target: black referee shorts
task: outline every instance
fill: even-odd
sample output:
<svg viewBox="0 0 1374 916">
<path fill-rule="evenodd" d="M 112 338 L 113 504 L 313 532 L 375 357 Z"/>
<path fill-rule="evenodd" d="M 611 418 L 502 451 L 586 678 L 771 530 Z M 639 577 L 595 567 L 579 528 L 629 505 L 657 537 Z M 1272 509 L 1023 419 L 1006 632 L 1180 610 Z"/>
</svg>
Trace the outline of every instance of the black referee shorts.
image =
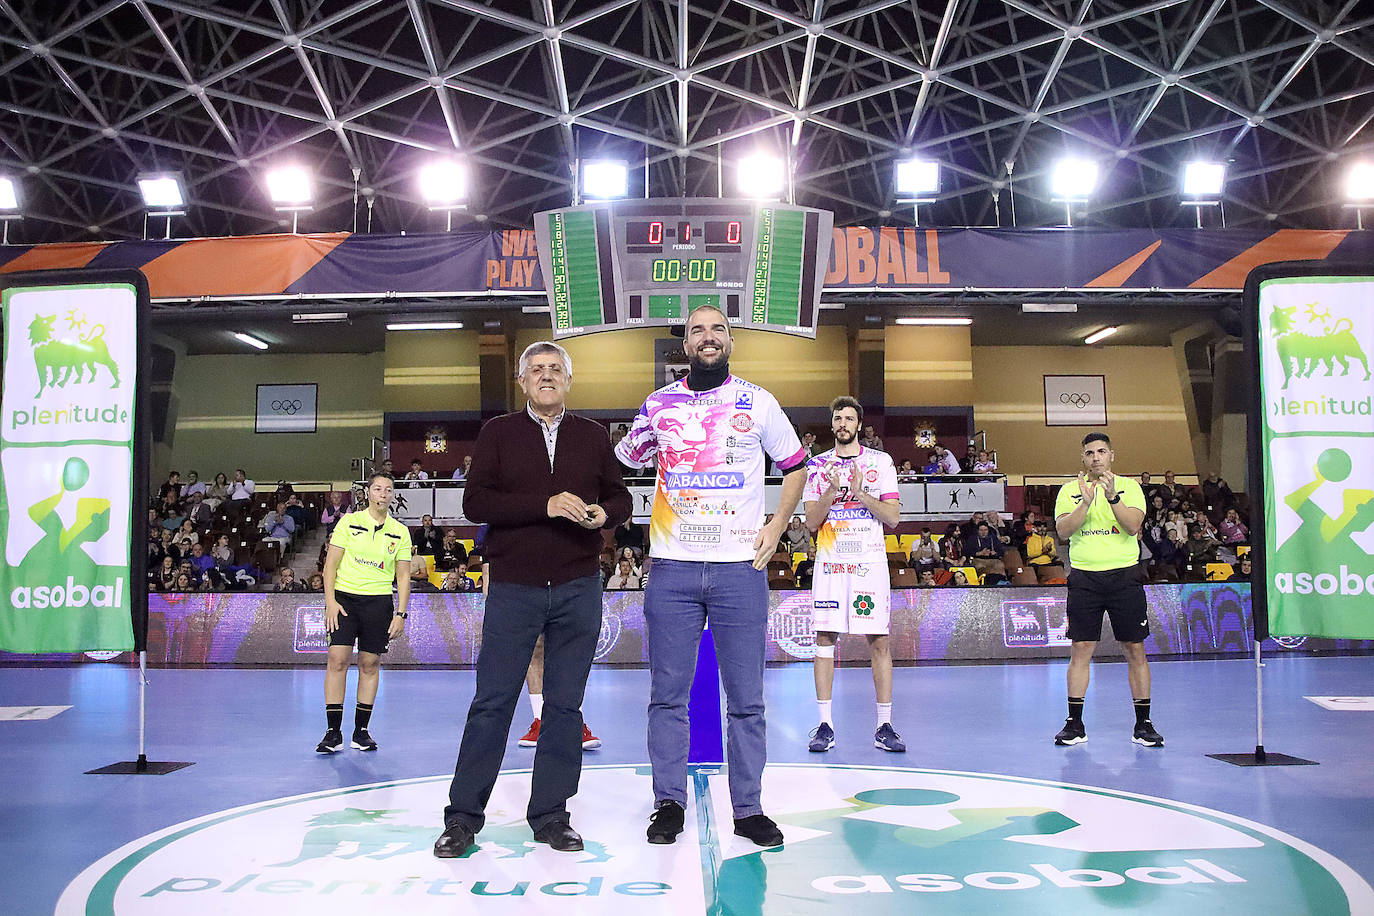
<svg viewBox="0 0 1374 916">
<path fill-rule="evenodd" d="M 331 634 L 330 645 L 340 645 L 352 647 L 356 641 L 358 650 L 380 655 L 386 653 L 389 640 L 389 629 L 394 609 L 392 595 L 357 595 L 336 590 L 335 597 L 345 613 L 340 615 L 337 629 Z"/>
<path fill-rule="evenodd" d="M 1143 642 L 1149 635 L 1147 605 L 1140 568 L 1136 565 L 1115 570 L 1099 571 L 1073 569 L 1068 577 L 1067 614 L 1068 621 L 1067 634 L 1071 641 L 1099 641 L 1101 634 L 1103 612 L 1109 616 L 1115 638 L 1120 643 Z"/>
</svg>

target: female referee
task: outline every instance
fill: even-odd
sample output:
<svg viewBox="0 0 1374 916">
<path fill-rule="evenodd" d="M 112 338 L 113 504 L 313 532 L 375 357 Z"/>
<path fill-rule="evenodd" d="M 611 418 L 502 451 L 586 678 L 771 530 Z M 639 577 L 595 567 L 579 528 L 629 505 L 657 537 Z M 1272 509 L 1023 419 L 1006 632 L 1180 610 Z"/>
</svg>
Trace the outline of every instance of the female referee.
<svg viewBox="0 0 1374 916">
<path fill-rule="evenodd" d="M 367 731 L 379 683 L 380 656 L 387 651 L 388 641 L 403 633 L 409 599 L 412 544 L 408 528 L 388 513 L 395 485 L 391 476 L 377 472 L 368 479 L 366 508 L 346 514 L 340 519 L 331 535 L 324 568 L 325 622 L 330 638 L 325 685 L 327 731 L 315 750 L 320 754 L 335 753 L 343 748 L 342 723 L 347 674 L 355 642 L 358 649 L 358 685 L 352 748 L 374 752 L 378 746 Z M 395 610 L 392 603 L 392 581 L 399 597 Z"/>
</svg>

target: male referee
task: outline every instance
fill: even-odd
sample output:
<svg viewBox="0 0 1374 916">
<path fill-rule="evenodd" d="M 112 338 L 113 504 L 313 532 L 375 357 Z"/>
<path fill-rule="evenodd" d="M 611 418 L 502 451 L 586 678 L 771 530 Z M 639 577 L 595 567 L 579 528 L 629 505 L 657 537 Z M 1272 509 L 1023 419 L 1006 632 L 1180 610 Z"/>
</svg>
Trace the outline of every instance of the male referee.
<svg viewBox="0 0 1374 916">
<path fill-rule="evenodd" d="M 1136 718 L 1132 741 L 1148 747 L 1163 747 L 1164 741 L 1150 721 L 1150 674 L 1143 642 L 1149 634 L 1146 599 L 1138 563 L 1139 550 L 1137 536 L 1144 519 L 1145 499 L 1139 484 L 1127 477 L 1114 476 L 1110 469 L 1115 456 L 1108 435 L 1094 431 L 1083 438 L 1082 472 L 1059 490 L 1055 507 L 1056 528 L 1061 539 L 1068 539 L 1072 569 L 1068 578 L 1068 635 L 1073 644 L 1067 678 L 1069 715 L 1062 730 L 1055 737 L 1056 746 L 1076 745 L 1087 740 L 1082 714 L 1090 673 L 1090 662 L 1100 637 L 1103 611 L 1109 615 L 1114 635 L 1124 651 Z"/>
</svg>

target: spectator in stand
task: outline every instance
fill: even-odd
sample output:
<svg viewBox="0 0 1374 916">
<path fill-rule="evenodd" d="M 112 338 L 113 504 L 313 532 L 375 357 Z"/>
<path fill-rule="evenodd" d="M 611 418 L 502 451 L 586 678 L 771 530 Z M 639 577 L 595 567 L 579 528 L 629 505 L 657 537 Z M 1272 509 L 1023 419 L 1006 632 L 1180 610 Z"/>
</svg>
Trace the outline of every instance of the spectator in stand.
<svg viewBox="0 0 1374 916">
<path fill-rule="evenodd" d="M 1151 530 L 1147 527 L 1150 532 L 1148 537 L 1142 531 L 1142 541 L 1150 551 L 1152 557 L 1149 568 L 1150 578 L 1155 581 L 1179 581 L 1182 571 L 1187 565 L 1186 541 L 1162 526 L 1156 526 Z"/>
<path fill-rule="evenodd" d="M 1025 553 L 1027 564 L 1034 567 L 1039 582 L 1062 574 L 1062 565 L 1057 553 L 1057 544 L 1050 532 L 1046 519 L 1034 519 L 1032 531 L 1025 544 Z M 1052 571 L 1051 567 L 1058 568 L 1058 572 Z"/>
<path fill-rule="evenodd" d="M 941 559 L 942 566 L 947 569 L 951 569 L 967 565 L 967 559 L 964 551 L 963 538 L 959 533 L 956 525 L 950 524 L 947 528 L 945 534 L 940 543 Z"/>
<path fill-rule="evenodd" d="M 933 570 L 927 569 L 920 572 L 917 586 L 925 588 L 932 587 L 936 587 L 936 583 Z"/>
<path fill-rule="evenodd" d="M 927 456 L 920 473 L 924 475 L 937 475 L 943 473 L 942 463 L 937 453 L 932 450 Z"/>
<path fill-rule="evenodd" d="M 175 562 L 179 562 L 181 558 L 181 552 L 176 540 L 176 535 L 174 531 L 164 527 L 159 534 L 162 555 L 171 557 Z"/>
<path fill-rule="evenodd" d="M 1006 569 L 1002 560 L 1003 546 L 999 539 L 991 530 L 987 522 L 983 521 L 978 526 L 973 536 L 967 539 L 964 548 L 972 566 L 982 575 L 994 574 L 1005 577 Z"/>
<path fill-rule="evenodd" d="M 211 555 L 213 560 L 217 565 L 221 564 L 225 566 L 231 565 L 233 561 L 233 551 L 229 542 L 229 536 L 226 534 L 220 534 L 211 550 Z"/>
<path fill-rule="evenodd" d="M 870 448 L 879 451 L 883 451 L 883 442 L 881 438 L 876 435 L 873 424 L 868 424 L 863 427 L 863 434 L 860 440 L 860 445 L 865 448 Z"/>
<path fill-rule="evenodd" d="M 199 493 L 203 500 L 207 493 L 207 487 L 205 483 L 201 482 L 197 471 L 192 470 L 188 472 L 187 482 L 183 485 L 181 492 L 181 498 L 184 502 L 194 494 Z"/>
<path fill-rule="evenodd" d="M 938 473 L 946 475 L 959 475 L 962 471 L 958 460 L 950 450 L 941 445 L 936 445 L 934 451 L 935 455 L 940 467 Z"/>
<path fill-rule="evenodd" d="M 963 569 L 955 569 L 952 574 L 949 584 L 950 587 L 970 587 L 970 583 Z"/>
<path fill-rule="evenodd" d="M 317 571 L 310 574 L 307 586 L 305 591 L 312 592 L 322 592 L 324 587 L 323 576 L 321 572 Z"/>
<path fill-rule="evenodd" d="M 286 513 L 295 521 L 297 532 L 307 532 L 312 528 L 314 523 L 309 509 L 304 503 L 298 493 L 292 492 L 285 499 Z"/>
<path fill-rule="evenodd" d="M 175 491 L 167 491 L 161 499 L 157 507 L 162 526 L 170 530 L 177 530 L 185 518 L 185 514 L 181 509 Z"/>
<path fill-rule="evenodd" d="M 230 497 L 230 487 L 228 479 L 222 471 L 215 475 L 213 482 L 207 489 L 205 496 L 205 501 L 210 507 L 212 511 L 217 511 L 222 504 Z"/>
<path fill-rule="evenodd" d="M 351 510 L 345 499 L 345 494 L 340 491 L 330 491 L 326 503 L 321 513 L 320 522 L 325 526 L 326 536 L 332 535 L 333 530 L 339 519 Z"/>
<path fill-rule="evenodd" d="M 476 592 L 482 590 L 479 582 L 474 580 L 469 574 L 471 572 L 480 572 L 480 569 L 473 569 L 470 565 L 464 564 L 460 564 L 458 568 L 450 575 L 456 574 L 456 591 L 463 592 Z"/>
<path fill-rule="evenodd" d="M 169 472 L 167 481 L 159 487 L 158 496 L 159 501 L 166 502 L 169 494 L 172 496 L 171 502 L 175 503 L 179 503 L 181 499 L 181 490 L 180 475 L 178 471 L 174 470 Z"/>
<path fill-rule="evenodd" d="M 1171 539 L 1177 534 L 1177 540 L 1187 540 L 1187 523 L 1182 517 L 1181 513 L 1176 509 L 1169 509 L 1166 515 L 1165 528 Z"/>
<path fill-rule="evenodd" d="M 1198 525 L 1189 526 L 1187 543 L 1188 559 L 1188 565 L 1193 578 L 1200 580 L 1205 577 L 1205 564 L 1217 562 L 1217 541 L 1207 538 L 1203 529 Z"/>
<path fill-rule="evenodd" d="M 634 551 L 638 563 L 644 556 L 646 544 L 644 528 L 631 517 L 615 528 L 614 540 L 617 553 L 628 547 Z"/>
<path fill-rule="evenodd" d="M 978 453 L 978 458 L 972 469 L 973 473 L 983 475 L 994 475 L 997 471 L 997 465 L 995 460 L 988 451 L 984 450 Z"/>
<path fill-rule="evenodd" d="M 803 451 L 808 458 L 814 457 L 817 452 L 815 447 L 816 437 L 814 433 L 810 432 L 804 432 L 801 437 L 801 442 Z"/>
<path fill-rule="evenodd" d="M 641 588 L 640 578 L 632 562 L 626 559 L 621 558 L 615 571 L 607 581 L 606 588 L 610 590 L 637 590 Z"/>
<path fill-rule="evenodd" d="M 976 535 L 978 526 L 985 523 L 985 514 L 980 511 L 973 512 L 969 521 L 962 523 L 959 527 L 959 535 L 966 540 Z"/>
<path fill-rule="evenodd" d="M 993 510 L 985 513 L 985 519 L 993 534 L 1001 541 L 1004 546 L 1010 546 L 1012 539 L 1011 533 L 1007 527 L 999 512 Z"/>
<path fill-rule="evenodd" d="M 1030 536 L 1035 533 L 1035 525 L 1039 517 L 1037 510 L 1032 508 L 1023 511 L 1012 526 L 1011 539 L 1011 544 L 1024 552 L 1025 545 Z"/>
<path fill-rule="evenodd" d="M 470 470 L 472 459 L 471 454 L 463 457 L 460 466 L 455 469 L 452 476 L 453 480 L 465 481 Z"/>
<path fill-rule="evenodd" d="M 208 534 L 214 523 L 214 514 L 204 500 L 202 492 L 198 491 L 191 494 L 186 505 L 186 516 L 182 526 L 184 530 L 188 524 L 191 530 L 200 535 Z"/>
<path fill-rule="evenodd" d="M 1233 566 L 1233 574 L 1232 578 L 1247 581 L 1251 581 L 1252 571 L 1252 559 L 1250 553 L 1248 552 L 1242 556 L 1238 560 Z"/>
<path fill-rule="evenodd" d="M 283 557 L 288 551 L 295 531 L 295 522 L 285 511 L 285 502 L 279 502 L 274 509 L 269 511 L 262 519 L 258 526 L 263 532 L 262 541 L 271 541 L 279 543 Z"/>
<path fill-rule="evenodd" d="M 393 461 L 389 458 L 384 458 L 376 472 L 390 476 L 394 480 L 396 476 L 393 467 Z"/>
<path fill-rule="evenodd" d="M 213 557 L 206 554 L 202 545 L 197 542 L 192 545 L 189 559 L 197 576 L 202 578 L 216 565 Z"/>
<path fill-rule="evenodd" d="M 964 457 L 960 459 L 960 464 L 961 472 L 966 473 L 973 473 L 976 465 L 979 459 L 979 454 L 971 443 L 967 449 Z"/>
<path fill-rule="evenodd" d="M 1173 499 L 1177 498 L 1181 500 L 1185 494 L 1185 488 L 1175 483 L 1175 473 L 1171 470 L 1166 470 L 1164 476 L 1163 482 L 1155 486 L 1155 492 L 1164 498 L 1166 505 Z"/>
<path fill-rule="evenodd" d="M 432 593 L 441 590 L 434 585 L 430 578 L 422 556 L 416 555 L 413 560 L 411 575 L 411 593 L 421 592 Z M 425 571 L 420 575 L 415 574 L 417 567 Z"/>
<path fill-rule="evenodd" d="M 177 566 L 176 561 L 171 555 L 165 555 L 158 567 L 150 568 L 149 577 L 149 588 L 158 591 L 169 591 L 174 584 L 177 573 Z"/>
<path fill-rule="evenodd" d="M 809 543 L 806 550 L 806 557 L 798 562 L 794 570 L 796 585 L 798 589 L 811 589 L 814 577 L 816 549 L 814 543 Z"/>
<path fill-rule="evenodd" d="M 443 540 L 434 552 L 436 569 L 444 571 L 452 571 L 467 560 L 467 551 L 465 545 L 458 539 L 456 529 L 450 528 L 444 532 Z"/>
<path fill-rule="evenodd" d="M 277 592 L 296 593 L 305 591 L 303 585 L 296 580 L 294 570 L 290 567 L 282 567 L 278 574 L 278 581 L 272 590 Z"/>
<path fill-rule="evenodd" d="M 418 481 L 426 481 L 430 478 L 428 472 L 423 469 L 423 461 L 419 458 L 413 458 L 410 464 L 410 469 L 403 478 L 408 482 L 410 486 L 415 486 Z"/>
<path fill-rule="evenodd" d="M 1204 502 L 1207 512 L 1214 517 L 1218 517 L 1223 513 L 1236 506 L 1236 499 L 1232 490 L 1225 480 L 1221 478 L 1217 469 L 1212 469 L 1201 485 Z"/>
<path fill-rule="evenodd" d="M 161 533 L 163 529 L 159 527 L 149 527 L 147 542 L 147 569 L 151 570 L 160 566 L 162 559 L 166 554 L 162 544 Z"/>
<path fill-rule="evenodd" d="M 443 531 L 434 525 L 432 515 L 426 514 L 422 516 L 421 525 L 410 530 L 415 552 L 419 554 L 436 556 L 443 544 L 445 535 Z"/>
<path fill-rule="evenodd" d="M 1226 514 L 1218 529 L 1222 545 L 1231 546 L 1249 543 L 1249 533 L 1248 528 L 1240 518 L 1237 508 L 1231 507 L 1226 510 Z"/>
<path fill-rule="evenodd" d="M 247 478 L 244 469 L 240 468 L 234 472 L 234 477 L 229 489 L 227 504 L 231 512 L 240 517 L 244 517 L 248 515 L 255 492 L 255 485 L 253 481 Z"/>
<path fill-rule="evenodd" d="M 635 555 L 632 548 L 626 547 L 620 549 L 615 556 L 615 564 L 617 565 L 624 560 L 629 562 L 636 575 L 639 575 L 640 557 Z M 612 568 L 613 575 L 616 568 Z"/>
<path fill-rule="evenodd" d="M 1163 496 L 1156 494 L 1152 496 L 1147 496 L 1149 503 L 1147 511 L 1147 519 L 1161 526 L 1168 520 L 1168 506 Z"/>
<path fill-rule="evenodd" d="M 909 556 L 909 565 L 919 573 L 926 571 L 932 571 L 940 566 L 940 548 L 933 538 L 929 527 L 923 527 L 920 535 L 912 544 Z"/>
<path fill-rule="evenodd" d="M 802 520 L 799 516 L 794 516 L 785 532 L 784 540 L 788 553 L 804 553 L 812 543 L 810 534 Z"/>
<path fill-rule="evenodd" d="M 897 474 L 899 481 L 910 481 L 917 475 L 911 459 L 903 459 L 897 467 Z"/>
<path fill-rule="evenodd" d="M 183 570 L 178 570 L 172 587 L 169 591 L 181 593 L 191 592 L 196 590 L 197 584 L 192 574 Z"/>
</svg>

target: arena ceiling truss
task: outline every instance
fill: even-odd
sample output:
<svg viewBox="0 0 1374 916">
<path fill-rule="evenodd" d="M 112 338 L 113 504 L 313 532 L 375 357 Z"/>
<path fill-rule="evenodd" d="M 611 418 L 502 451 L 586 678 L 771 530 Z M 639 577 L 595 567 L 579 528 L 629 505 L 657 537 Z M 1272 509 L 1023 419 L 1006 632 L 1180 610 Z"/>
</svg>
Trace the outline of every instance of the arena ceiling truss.
<svg viewBox="0 0 1374 916">
<path fill-rule="evenodd" d="M 138 238 L 147 232 L 135 180 L 140 173 L 174 169 L 186 178 L 191 208 L 174 235 L 219 236 L 281 231 L 283 220 L 267 201 L 262 173 L 287 158 L 305 163 L 317 174 L 317 204 L 301 221 L 301 231 L 436 232 L 445 224 L 419 197 L 414 174 L 434 154 L 459 154 L 475 169 L 474 198 L 454 226 L 525 227 L 534 211 L 570 202 L 574 159 L 603 155 L 629 160 L 638 193 L 646 163 L 650 195 L 716 195 L 734 160 L 759 146 L 791 156 L 796 203 L 833 209 L 841 224 L 910 224 L 911 210 L 893 201 L 892 162 L 911 151 L 945 163 L 943 190 L 921 213 L 922 226 L 1062 225 L 1065 208 L 1049 198 L 1045 179 L 1054 159 L 1068 152 L 1095 158 L 1105 167 L 1104 187 L 1083 211 L 1082 226 L 1183 227 L 1195 218 L 1179 204 L 1179 167 L 1197 156 L 1229 162 L 1223 211 L 1228 225 L 1318 228 L 1354 224 L 1341 207 L 1341 169 L 1374 147 L 1374 8 L 1367 0 L 945 0 L 718 0 L 535 0 L 526 3 L 467 0 L 0 0 L 0 170 L 21 184 L 24 221 L 12 234 L 24 242 Z"/>
</svg>

